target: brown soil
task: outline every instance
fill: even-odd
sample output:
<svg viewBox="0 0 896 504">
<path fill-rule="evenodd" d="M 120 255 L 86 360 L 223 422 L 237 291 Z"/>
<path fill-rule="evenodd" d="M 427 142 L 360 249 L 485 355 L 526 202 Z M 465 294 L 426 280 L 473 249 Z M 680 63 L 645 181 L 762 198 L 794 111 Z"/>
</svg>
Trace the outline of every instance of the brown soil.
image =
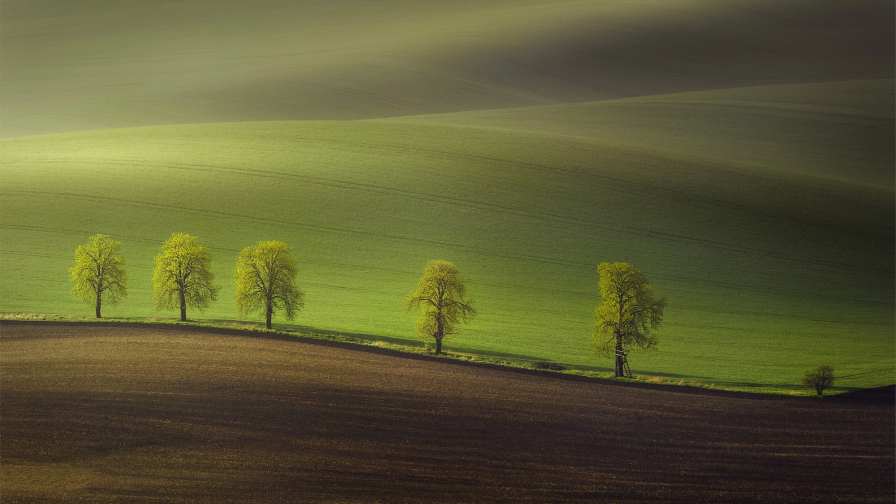
<svg viewBox="0 0 896 504">
<path fill-rule="evenodd" d="M 562 379 L 548 373 L 524 373 L 391 355 L 379 349 L 355 349 L 234 333 L 120 326 L 3 323 L 0 333 L 0 467 L 2 502 L 421 502 L 894 502 L 895 438 L 893 393 L 838 399 L 783 398 L 654 386 L 621 386 L 606 382 Z"/>
</svg>

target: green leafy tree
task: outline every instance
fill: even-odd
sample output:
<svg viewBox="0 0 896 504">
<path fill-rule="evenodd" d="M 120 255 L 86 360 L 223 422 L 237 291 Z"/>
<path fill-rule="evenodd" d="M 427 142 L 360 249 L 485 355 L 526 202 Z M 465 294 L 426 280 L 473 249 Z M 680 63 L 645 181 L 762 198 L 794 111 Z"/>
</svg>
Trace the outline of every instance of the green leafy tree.
<svg viewBox="0 0 896 504">
<path fill-rule="evenodd" d="M 434 260 L 427 263 L 423 276 L 420 280 L 417 290 L 406 298 L 406 308 L 407 312 L 423 308 L 422 316 L 416 325 L 416 334 L 425 341 L 433 338 L 436 343 L 436 354 L 440 354 L 443 339 L 457 333 L 459 324 L 471 320 L 476 314 L 472 300 L 466 299 L 466 283 L 460 275 L 458 268 L 448 261 Z"/>
<path fill-rule="evenodd" d="M 822 365 L 820 366 L 806 371 L 804 375 L 801 379 L 801 384 L 815 389 L 818 396 L 822 396 L 825 389 L 833 386 L 835 377 L 833 367 L 829 365 Z"/>
<path fill-rule="evenodd" d="M 123 298 L 127 296 L 127 276 L 124 268 L 125 263 L 121 253 L 121 243 L 113 240 L 108 235 L 98 234 L 89 238 L 88 244 L 78 246 L 75 252 L 76 265 L 70 268 L 71 280 L 74 284 L 71 291 L 73 298 L 83 301 L 86 305 L 94 305 L 96 318 L 101 318 L 101 309 L 103 304 L 116 305 Z"/>
<path fill-rule="evenodd" d="M 211 254 L 208 248 L 200 244 L 195 236 L 176 232 L 162 244 L 160 253 L 155 258 L 156 265 L 153 277 L 154 291 L 154 302 L 156 310 L 180 308 L 180 321 L 186 321 L 186 310 L 188 306 L 202 310 L 208 307 L 211 301 L 216 300 L 219 287 L 214 285 L 214 275 L 210 270 Z"/>
<path fill-rule="evenodd" d="M 592 333 L 592 347 L 595 358 L 611 355 L 615 356 L 615 377 L 624 376 L 623 357 L 627 348 L 634 346 L 645 350 L 654 347 L 658 341 L 652 330 L 660 325 L 666 305 L 666 298 L 656 299 L 653 290 L 644 274 L 627 263 L 600 263 L 596 269 L 600 275 L 599 285 L 603 302 L 595 311 L 596 326 Z"/>
<path fill-rule="evenodd" d="M 272 316 L 276 312 L 283 311 L 288 320 L 293 320 L 299 309 L 304 306 L 304 294 L 295 284 L 297 269 L 296 261 L 290 256 L 292 249 L 282 242 L 276 241 L 262 241 L 241 251 L 238 257 L 234 277 L 236 284 L 236 303 L 242 316 L 260 309 L 264 310 L 267 329 L 271 329 Z"/>
</svg>

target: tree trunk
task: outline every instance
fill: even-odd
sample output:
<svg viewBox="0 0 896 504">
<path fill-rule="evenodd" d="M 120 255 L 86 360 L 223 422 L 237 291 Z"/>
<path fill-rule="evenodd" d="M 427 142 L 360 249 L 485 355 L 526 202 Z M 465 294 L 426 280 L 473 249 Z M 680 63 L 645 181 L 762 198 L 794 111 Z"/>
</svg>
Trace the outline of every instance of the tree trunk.
<svg viewBox="0 0 896 504">
<path fill-rule="evenodd" d="M 268 302 L 266 306 L 266 329 L 269 329 L 268 330 L 272 329 L 272 314 L 273 310 L 272 303 Z"/>
<path fill-rule="evenodd" d="M 183 290 L 179 290 L 180 304 L 180 322 L 186 322 L 186 305 L 185 294 Z"/>
<path fill-rule="evenodd" d="M 441 312 L 437 317 L 437 330 L 435 335 L 436 343 L 436 355 L 439 355 L 441 352 L 441 347 L 443 335 L 443 323 L 441 317 Z"/>
<path fill-rule="evenodd" d="M 101 293 L 97 293 L 96 308 L 96 312 L 95 314 L 97 319 L 101 319 Z"/>
<path fill-rule="evenodd" d="M 622 341 L 621 337 L 617 333 L 616 342 L 615 365 L 615 377 L 623 377 L 624 373 L 622 357 Z"/>
</svg>

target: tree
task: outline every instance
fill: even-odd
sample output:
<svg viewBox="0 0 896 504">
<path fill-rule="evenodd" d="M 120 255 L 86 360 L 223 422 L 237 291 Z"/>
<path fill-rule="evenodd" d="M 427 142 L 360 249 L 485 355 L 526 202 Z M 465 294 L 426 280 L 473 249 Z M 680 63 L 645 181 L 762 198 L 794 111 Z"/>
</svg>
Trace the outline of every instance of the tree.
<svg viewBox="0 0 896 504">
<path fill-rule="evenodd" d="M 176 232 L 162 244 L 160 253 L 155 258 L 156 265 L 153 277 L 155 309 L 173 309 L 180 306 L 180 322 L 186 321 L 186 306 L 197 308 L 201 311 L 217 298 L 219 288 L 213 284 L 214 276 L 210 269 L 211 254 L 208 248 L 200 244 L 195 236 Z"/>
<path fill-rule="evenodd" d="M 276 241 L 262 241 L 257 244 L 243 249 L 238 256 L 234 277 L 236 284 L 236 303 L 242 316 L 263 308 L 266 319 L 266 328 L 271 329 L 271 320 L 275 311 L 283 310 L 288 320 L 293 320 L 298 310 L 304 306 L 304 293 L 294 284 L 297 273 L 296 261 L 290 255 L 292 249 L 282 242 Z"/>
<path fill-rule="evenodd" d="M 595 311 L 596 327 L 592 333 L 593 342 L 592 347 L 595 357 L 607 356 L 612 352 L 615 358 L 615 377 L 624 376 L 623 359 L 627 348 L 633 345 L 645 350 L 654 347 L 659 340 L 651 331 L 660 325 L 666 305 L 666 298 L 655 299 L 653 290 L 644 274 L 627 263 L 600 263 L 596 269 L 600 275 L 599 285 L 603 302 Z"/>
<path fill-rule="evenodd" d="M 834 370 L 832 366 L 828 365 L 822 365 L 820 366 L 806 371 L 801 380 L 801 384 L 815 389 L 818 396 L 822 396 L 825 389 L 834 385 Z"/>
<path fill-rule="evenodd" d="M 461 277 L 458 268 L 448 261 L 434 260 L 427 263 L 423 276 L 420 280 L 417 290 L 406 298 L 406 311 L 418 310 L 422 305 L 423 313 L 416 325 L 416 334 L 424 340 L 435 339 L 436 345 L 436 354 L 440 354 L 443 339 L 459 332 L 458 324 L 462 322 L 466 323 L 476 315 L 472 300 L 465 299 L 466 291 L 466 282 Z"/>
<path fill-rule="evenodd" d="M 98 234 L 89 238 L 88 244 L 78 246 L 75 252 L 76 265 L 70 268 L 71 280 L 74 284 L 71 291 L 73 298 L 83 301 L 88 305 L 94 305 L 96 318 L 101 318 L 101 308 L 104 303 L 115 306 L 122 298 L 127 297 L 127 276 L 124 268 L 125 264 L 121 252 L 121 243 L 113 240 L 108 235 Z"/>
</svg>

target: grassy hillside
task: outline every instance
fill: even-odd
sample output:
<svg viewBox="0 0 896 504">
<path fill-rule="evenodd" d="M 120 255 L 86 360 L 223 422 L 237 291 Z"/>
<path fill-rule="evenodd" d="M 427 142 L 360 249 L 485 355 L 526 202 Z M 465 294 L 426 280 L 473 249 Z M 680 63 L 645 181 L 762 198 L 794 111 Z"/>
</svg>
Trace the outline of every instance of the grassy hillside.
<svg viewBox="0 0 896 504">
<path fill-rule="evenodd" d="M 619 141 L 628 144 L 738 161 L 776 169 L 819 175 L 848 182 L 893 187 L 896 144 L 896 127 L 893 122 L 896 104 L 893 79 L 782 85 L 681 93 L 587 103 L 414 116 L 395 120 L 411 122 L 502 128 Z"/>
<path fill-rule="evenodd" d="M 202 317 L 234 319 L 230 275 L 239 249 L 263 239 L 283 240 L 295 248 L 308 303 L 297 324 L 407 342 L 415 319 L 400 310 L 429 259 L 451 259 L 469 277 L 481 316 L 448 347 L 605 370 L 610 362 L 588 359 L 592 311 L 598 302 L 596 264 L 603 261 L 629 261 L 645 271 L 669 304 L 659 352 L 631 358 L 635 372 L 737 386 L 777 388 L 795 383 L 803 369 L 826 362 L 836 366 L 844 388 L 892 384 L 894 369 L 894 80 L 894 3 L 881 0 L 844 1 L 648 0 L 643 2 L 510 0 L 447 2 L 412 0 L 310 2 L 213 0 L 8 0 L 0 12 L 0 168 L 0 312 L 92 313 L 69 298 L 68 272 L 75 247 L 97 232 L 123 241 L 131 282 L 129 299 L 106 315 L 152 317 L 150 277 L 157 248 L 175 230 L 198 235 L 214 252 L 222 298 Z"/>
<path fill-rule="evenodd" d="M 158 0 L 5 0 L 0 17 L 0 102 L 3 137 L 128 126 L 228 121 L 374 118 L 418 114 L 591 101 L 612 98 L 769 84 L 823 82 L 873 76 L 894 76 L 894 6 L 892 1 L 866 0 L 845 2 L 725 0 L 649 0 L 638 2 L 579 0 L 496 0 L 451 2 L 416 0 L 297 2 L 286 0 Z"/>
<path fill-rule="evenodd" d="M 262 239 L 279 239 L 293 246 L 301 267 L 299 282 L 306 291 L 306 306 L 297 324 L 370 335 L 377 339 L 412 339 L 414 316 L 402 312 L 402 298 L 413 290 L 427 260 L 441 258 L 454 261 L 469 278 L 480 315 L 448 348 L 511 355 L 593 369 L 608 369 L 610 361 L 588 359 L 592 311 L 598 303 L 596 263 L 625 260 L 644 270 L 669 303 L 659 351 L 631 357 L 635 372 L 735 386 L 776 387 L 795 384 L 802 370 L 826 361 L 836 367 L 843 387 L 882 385 L 893 382 L 894 189 L 847 183 L 707 156 L 649 148 L 608 140 L 476 127 L 378 122 L 274 122 L 173 126 L 86 132 L 3 140 L 0 241 L 2 312 L 93 313 L 70 299 L 67 273 L 75 248 L 95 232 L 107 233 L 123 242 L 131 281 L 129 298 L 108 316 L 152 316 L 150 280 L 154 254 L 173 230 L 197 234 L 213 251 L 222 297 L 203 317 L 236 318 L 230 275 L 239 249 Z"/>
</svg>

